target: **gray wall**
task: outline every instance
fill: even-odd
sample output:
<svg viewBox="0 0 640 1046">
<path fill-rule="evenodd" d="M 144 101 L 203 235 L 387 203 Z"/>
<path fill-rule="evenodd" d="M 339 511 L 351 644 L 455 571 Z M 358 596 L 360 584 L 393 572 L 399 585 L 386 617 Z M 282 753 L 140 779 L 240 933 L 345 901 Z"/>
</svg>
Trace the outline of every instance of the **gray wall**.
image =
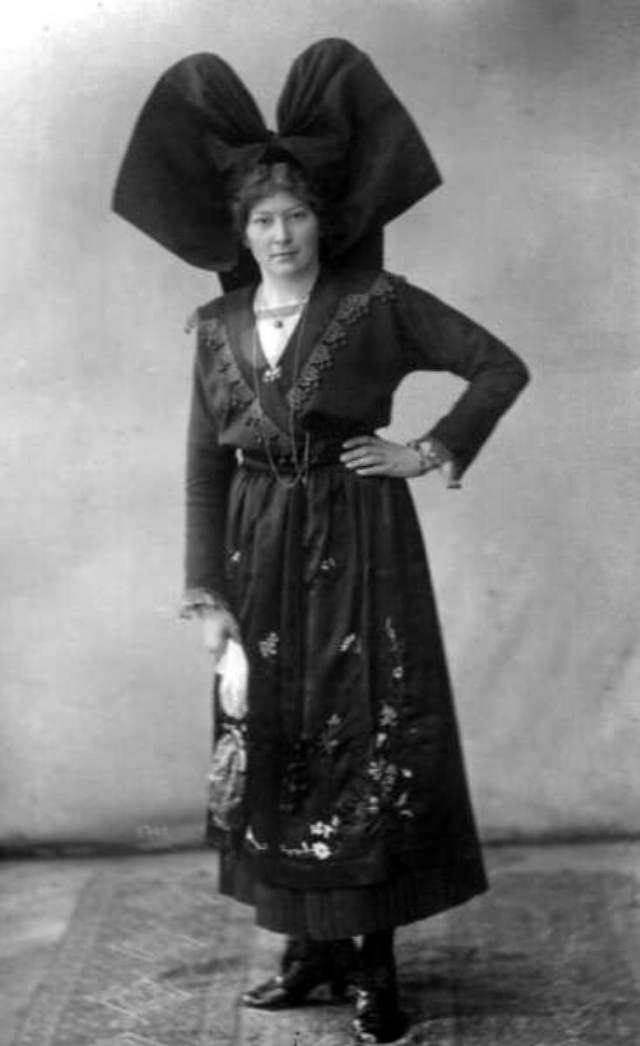
<svg viewBox="0 0 640 1046">
<path fill-rule="evenodd" d="M 445 492 L 433 476 L 415 484 L 442 610 L 479 818 L 486 836 L 637 831 L 640 826 L 638 575 L 638 301 L 637 176 L 640 148 L 636 111 L 640 9 L 634 0 L 414 0 L 283 0 L 276 4 L 236 0 L 136 1 L 64 7 L 48 25 L 32 22 L 4 38 L 1 195 L 4 252 L 1 563 L 0 618 L 2 723 L 0 840 L 111 839 L 168 842 L 193 837 L 200 822 L 208 744 L 208 666 L 193 625 L 176 621 L 181 565 L 183 441 L 193 341 L 181 329 L 185 315 L 216 292 L 214 279 L 184 266 L 108 212 L 109 193 L 132 122 L 153 81 L 169 64 L 192 50 L 217 50 L 235 66 L 270 115 L 289 62 L 320 35 L 345 35 L 369 51 L 422 126 L 445 175 L 445 186 L 388 231 L 388 266 L 467 311 L 523 353 L 534 373 L 533 384 L 472 468 L 461 493 Z M 401 389 L 394 431 L 403 438 L 423 430 L 460 390 L 454 379 L 419 376 Z"/>
</svg>

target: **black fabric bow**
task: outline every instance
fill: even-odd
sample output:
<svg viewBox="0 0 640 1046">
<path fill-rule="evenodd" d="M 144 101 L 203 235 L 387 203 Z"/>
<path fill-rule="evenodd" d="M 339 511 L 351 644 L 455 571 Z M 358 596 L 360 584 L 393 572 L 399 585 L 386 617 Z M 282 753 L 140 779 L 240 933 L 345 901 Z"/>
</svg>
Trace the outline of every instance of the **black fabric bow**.
<svg viewBox="0 0 640 1046">
<path fill-rule="evenodd" d="M 277 106 L 277 134 L 267 128 L 254 99 L 230 66 L 215 54 L 191 54 L 170 68 L 158 81 L 139 116 L 118 175 L 113 198 L 113 210 L 190 264 L 219 272 L 227 286 L 249 281 L 253 274 L 232 226 L 229 199 L 231 179 L 240 171 L 276 153 L 293 157 L 308 173 L 326 200 L 329 218 L 326 250 L 331 258 L 344 260 L 358 250 L 381 263 L 382 227 L 440 184 L 440 174 L 413 120 L 367 56 L 348 41 L 331 38 L 317 42 L 298 56 L 288 75 Z"/>
</svg>

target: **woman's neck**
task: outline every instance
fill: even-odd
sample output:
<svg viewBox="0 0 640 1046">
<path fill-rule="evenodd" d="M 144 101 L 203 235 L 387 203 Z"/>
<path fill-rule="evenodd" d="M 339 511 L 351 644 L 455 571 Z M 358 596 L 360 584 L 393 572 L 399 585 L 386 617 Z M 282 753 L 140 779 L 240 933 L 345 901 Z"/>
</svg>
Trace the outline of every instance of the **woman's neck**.
<svg viewBox="0 0 640 1046">
<path fill-rule="evenodd" d="M 278 306 L 305 299 L 310 294 L 318 274 L 317 265 L 312 272 L 308 272 L 303 275 L 282 279 L 275 279 L 267 274 L 263 274 L 260 290 L 262 304 L 270 307 Z"/>
</svg>

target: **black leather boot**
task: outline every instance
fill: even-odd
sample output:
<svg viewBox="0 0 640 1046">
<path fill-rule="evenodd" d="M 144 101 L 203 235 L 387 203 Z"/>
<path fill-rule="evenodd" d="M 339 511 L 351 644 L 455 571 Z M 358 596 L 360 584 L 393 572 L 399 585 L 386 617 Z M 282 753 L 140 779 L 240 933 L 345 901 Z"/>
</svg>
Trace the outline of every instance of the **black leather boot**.
<svg viewBox="0 0 640 1046">
<path fill-rule="evenodd" d="M 391 931 L 365 937 L 361 954 L 359 981 L 355 996 L 355 1009 L 352 1027 L 356 1046 L 376 1046 L 380 1044 L 392 1043 L 402 1038 L 408 1027 L 408 1020 L 400 1010 Z"/>
<path fill-rule="evenodd" d="M 304 938 L 289 938 L 281 962 L 281 972 L 242 995 L 240 1000 L 242 1004 L 249 1007 L 272 1010 L 290 1008 L 301 1005 L 312 990 L 322 985 L 328 985 L 332 995 L 337 999 L 344 998 L 357 963 L 357 954 L 351 939 L 323 942 Z"/>
</svg>

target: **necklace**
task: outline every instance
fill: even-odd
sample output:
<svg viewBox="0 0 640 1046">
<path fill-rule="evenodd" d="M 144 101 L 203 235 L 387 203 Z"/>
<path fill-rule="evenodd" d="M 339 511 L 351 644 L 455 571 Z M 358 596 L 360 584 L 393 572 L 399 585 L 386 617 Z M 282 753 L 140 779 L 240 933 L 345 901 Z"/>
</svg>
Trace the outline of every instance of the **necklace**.
<svg viewBox="0 0 640 1046">
<path fill-rule="evenodd" d="M 309 298 L 309 293 L 305 297 L 278 305 L 272 305 L 255 303 L 254 308 L 254 312 L 257 320 L 262 321 L 271 321 L 276 328 L 282 328 L 286 320 L 294 317 L 300 313 L 305 308 Z"/>
<path fill-rule="evenodd" d="M 305 433 L 304 444 L 301 449 L 297 446 L 295 427 L 295 413 L 291 398 L 289 398 L 288 431 L 291 447 L 291 456 L 294 470 L 290 476 L 281 473 L 273 456 L 268 437 L 265 432 L 263 421 L 265 415 L 260 392 L 260 380 L 258 374 L 258 336 L 257 323 L 254 322 L 252 344 L 252 374 L 255 394 L 259 409 L 259 421 L 262 440 L 270 470 L 276 482 L 288 489 L 296 487 L 299 483 L 306 484 L 309 470 L 310 442 L 310 433 Z M 293 372 L 292 383 L 297 380 L 299 368 L 299 351 L 306 320 L 308 295 L 304 301 L 298 326 L 294 333 L 293 362 Z M 274 380 L 274 370 L 270 367 L 265 373 L 265 380 L 270 381 Z"/>
</svg>

